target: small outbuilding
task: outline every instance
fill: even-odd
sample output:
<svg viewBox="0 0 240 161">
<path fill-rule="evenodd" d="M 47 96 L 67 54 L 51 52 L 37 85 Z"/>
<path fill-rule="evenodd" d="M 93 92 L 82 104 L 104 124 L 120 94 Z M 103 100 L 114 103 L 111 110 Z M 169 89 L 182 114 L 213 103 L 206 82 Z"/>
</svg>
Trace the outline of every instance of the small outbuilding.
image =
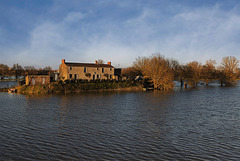
<svg viewBox="0 0 240 161">
<path fill-rule="evenodd" d="M 26 78 L 26 85 L 39 85 L 50 84 L 50 76 L 48 75 L 27 75 Z"/>
</svg>

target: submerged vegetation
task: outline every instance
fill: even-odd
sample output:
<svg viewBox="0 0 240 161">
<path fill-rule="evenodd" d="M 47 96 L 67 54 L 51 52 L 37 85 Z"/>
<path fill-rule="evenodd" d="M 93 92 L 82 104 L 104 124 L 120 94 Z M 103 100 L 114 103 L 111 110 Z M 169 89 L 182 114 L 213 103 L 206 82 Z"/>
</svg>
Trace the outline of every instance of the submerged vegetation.
<svg viewBox="0 0 240 161">
<path fill-rule="evenodd" d="M 173 89 L 173 81 L 175 80 L 181 82 L 181 86 L 185 86 L 196 87 L 200 81 L 205 83 L 206 86 L 212 81 L 217 81 L 222 85 L 229 86 L 233 86 L 237 85 L 238 79 L 240 75 L 239 68 L 239 60 L 235 57 L 231 56 L 223 58 L 220 66 L 216 66 L 216 61 L 211 59 L 206 61 L 206 63 L 202 65 L 202 64 L 196 61 L 189 62 L 185 65 L 181 65 L 177 60 L 165 58 L 163 55 L 158 54 L 154 54 L 148 57 L 138 57 L 134 62 L 132 67 L 126 68 L 123 71 L 122 75 L 133 77 L 138 75 L 142 75 L 146 79 L 150 80 L 154 89 L 159 89 L 168 90 Z"/>
<path fill-rule="evenodd" d="M 160 89 L 166 90 L 173 89 L 174 82 L 173 84 L 174 78 L 174 71 L 171 67 L 171 61 L 167 59 L 165 59 L 165 57 L 159 54 L 156 54 L 149 57 L 138 57 L 134 63 L 134 67 L 139 71 L 141 71 L 142 75 L 146 77 L 145 78 L 151 79 L 153 83 L 154 88 L 162 90 Z"/>
</svg>

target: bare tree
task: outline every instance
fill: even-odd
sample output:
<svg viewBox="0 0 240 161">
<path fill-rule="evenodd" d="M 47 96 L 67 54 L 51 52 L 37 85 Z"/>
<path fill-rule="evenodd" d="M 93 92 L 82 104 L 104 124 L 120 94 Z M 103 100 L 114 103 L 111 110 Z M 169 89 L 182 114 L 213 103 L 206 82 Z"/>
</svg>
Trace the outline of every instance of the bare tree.
<svg viewBox="0 0 240 161">
<path fill-rule="evenodd" d="M 216 78 L 216 71 L 215 67 L 216 61 L 214 60 L 209 59 L 211 60 L 207 60 L 205 64 L 205 65 L 202 66 L 201 73 L 201 77 L 204 81 L 206 84 L 207 86 L 209 82 L 210 81 Z"/>
<path fill-rule="evenodd" d="M 123 68 L 121 72 L 121 75 L 127 77 L 135 78 L 137 76 L 142 75 L 141 71 L 137 69 L 134 67 L 126 67 L 128 68 Z"/>
<path fill-rule="evenodd" d="M 16 80 L 18 77 L 18 76 L 23 75 L 23 73 L 24 71 L 22 66 L 18 64 L 13 64 L 13 67 L 11 68 L 12 72 L 13 70 L 16 76 Z"/>
<path fill-rule="evenodd" d="M 224 70 L 222 66 L 219 66 L 216 71 L 216 77 L 219 81 L 222 87 L 223 85 L 224 84 L 226 83 L 226 76 L 224 72 Z"/>
<path fill-rule="evenodd" d="M 238 74 L 239 70 L 238 71 L 239 64 L 239 60 L 237 60 L 237 58 L 233 56 L 227 56 L 229 57 L 224 57 L 222 60 L 221 66 L 220 68 L 222 71 L 224 75 L 225 76 L 221 77 L 223 82 L 226 86 L 231 85 L 236 85 L 237 81 L 236 82 Z"/>
<path fill-rule="evenodd" d="M 25 74 L 35 74 L 36 72 L 36 70 L 34 66 L 24 66 Z"/>
<path fill-rule="evenodd" d="M 158 54 L 153 54 L 152 56 L 148 57 L 138 57 L 134 63 L 134 67 L 142 72 L 143 75 L 147 78 L 151 79 L 153 82 L 154 88 L 157 89 L 169 90 L 174 88 L 173 87 L 174 83 L 173 84 L 174 77 L 174 73 L 171 67 L 170 62 L 169 60 L 165 59 L 166 58 L 162 55 Z"/>
<path fill-rule="evenodd" d="M 193 87 L 197 86 L 198 81 L 199 83 L 201 71 L 202 66 L 201 63 L 200 63 L 196 61 L 193 61 L 191 62 L 186 65 L 184 71 L 185 69 L 185 79 L 191 87 Z"/>
<path fill-rule="evenodd" d="M 46 66 L 46 67 L 42 69 L 45 71 L 50 72 L 52 69 L 50 66 Z"/>
<path fill-rule="evenodd" d="M 15 71 L 16 70 L 21 71 L 19 70 L 23 70 L 22 66 L 18 64 L 13 64 L 13 67 L 10 69 Z"/>
<path fill-rule="evenodd" d="M 10 74 L 10 71 L 8 66 L 4 64 L 0 64 L 0 74 L 1 76 L 5 76 Z"/>
<path fill-rule="evenodd" d="M 183 79 L 183 70 L 184 66 L 180 64 L 179 63 L 178 61 L 174 59 L 170 59 L 169 62 L 170 62 L 170 66 L 174 72 L 174 80 L 180 81 L 181 83 L 181 87 L 182 87 L 184 82 Z"/>
<path fill-rule="evenodd" d="M 104 60 L 100 59 L 98 59 L 97 62 L 97 64 L 104 64 L 106 62 Z"/>
</svg>

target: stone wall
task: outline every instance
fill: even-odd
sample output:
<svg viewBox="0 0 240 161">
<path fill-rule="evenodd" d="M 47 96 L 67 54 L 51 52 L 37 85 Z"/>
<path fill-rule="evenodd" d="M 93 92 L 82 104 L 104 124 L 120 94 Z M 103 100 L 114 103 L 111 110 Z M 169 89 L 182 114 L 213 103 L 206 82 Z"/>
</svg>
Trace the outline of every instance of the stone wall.
<svg viewBox="0 0 240 161">
<path fill-rule="evenodd" d="M 64 63 L 62 63 L 59 67 L 59 78 L 63 80 L 68 79 L 68 68 L 66 64 Z"/>
<path fill-rule="evenodd" d="M 68 66 L 63 62 L 59 67 L 59 78 L 63 80 L 70 79 L 70 80 L 77 79 L 93 80 L 93 79 L 97 80 L 95 79 L 115 79 L 114 74 L 114 68 L 109 66 L 110 67 L 90 67 L 72 66 Z M 86 73 L 90 73 L 91 75 L 90 77 L 86 76 Z M 107 77 L 106 78 L 106 73 L 109 76 Z M 84 68 L 86 68 L 86 71 L 84 71 Z"/>
<path fill-rule="evenodd" d="M 46 84 L 50 84 L 50 76 L 48 75 L 30 75 L 26 76 L 26 85 L 37 85 Z"/>
<path fill-rule="evenodd" d="M 114 68 L 98 67 L 70 67 L 68 66 L 66 70 L 67 70 L 68 74 L 67 79 L 86 79 L 90 80 L 95 79 L 113 79 L 114 73 Z M 90 73 L 91 75 L 89 78 L 88 76 L 87 78 L 86 73 Z M 108 74 L 108 78 L 104 75 L 107 74 Z M 86 70 L 84 73 L 84 68 L 86 68 Z M 70 73 L 72 76 L 72 78 L 70 78 Z"/>
</svg>

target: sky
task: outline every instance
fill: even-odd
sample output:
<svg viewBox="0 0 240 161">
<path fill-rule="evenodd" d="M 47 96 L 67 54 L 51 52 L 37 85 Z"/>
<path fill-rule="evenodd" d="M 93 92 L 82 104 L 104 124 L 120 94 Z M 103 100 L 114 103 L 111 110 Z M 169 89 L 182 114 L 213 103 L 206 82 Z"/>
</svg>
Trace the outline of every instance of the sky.
<svg viewBox="0 0 240 161">
<path fill-rule="evenodd" d="M 66 62 L 71 62 L 94 63 L 96 59 L 101 59 L 107 62 L 111 62 L 114 67 L 130 67 L 138 56 L 149 56 L 155 53 L 159 53 L 168 58 L 172 58 L 176 59 L 183 64 L 193 61 L 198 61 L 204 64 L 206 60 L 213 59 L 220 63 L 222 58 L 226 56 L 234 56 L 240 59 L 240 0 L 128 0 L 0 0 L 0 64 L 6 64 L 10 67 L 16 63 L 25 66 L 31 65 L 37 68 L 42 68 L 46 66 L 50 66 L 54 69 L 58 69 L 62 59 L 66 59 Z"/>
</svg>

